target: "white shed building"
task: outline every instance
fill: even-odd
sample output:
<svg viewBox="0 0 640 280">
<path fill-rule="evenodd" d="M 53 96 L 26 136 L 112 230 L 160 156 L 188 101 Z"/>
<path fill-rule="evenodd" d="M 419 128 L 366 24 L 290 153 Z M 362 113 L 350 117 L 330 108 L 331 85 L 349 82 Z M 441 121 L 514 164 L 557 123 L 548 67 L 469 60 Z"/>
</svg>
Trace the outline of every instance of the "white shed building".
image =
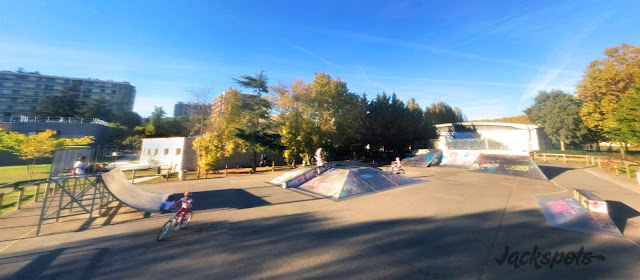
<svg viewBox="0 0 640 280">
<path fill-rule="evenodd" d="M 142 145 L 140 157 L 140 163 L 144 165 L 170 167 L 174 170 L 193 170 L 196 168 L 196 164 L 192 144 L 195 137 L 173 137 L 169 138 L 150 138 L 142 139 Z"/>
</svg>

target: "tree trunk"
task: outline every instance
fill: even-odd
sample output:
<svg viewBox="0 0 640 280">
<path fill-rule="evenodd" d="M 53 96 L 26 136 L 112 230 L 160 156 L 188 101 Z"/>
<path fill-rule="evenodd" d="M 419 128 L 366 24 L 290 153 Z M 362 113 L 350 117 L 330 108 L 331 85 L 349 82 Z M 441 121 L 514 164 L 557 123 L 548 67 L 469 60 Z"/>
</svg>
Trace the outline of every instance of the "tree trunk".
<svg viewBox="0 0 640 280">
<path fill-rule="evenodd" d="M 600 152 L 599 140 L 598 142 L 596 139 L 595 144 L 595 150 L 596 152 Z"/>
<path fill-rule="evenodd" d="M 255 174 L 256 170 L 256 163 L 257 151 L 254 150 L 253 153 L 253 155 L 252 172 L 254 172 Z"/>
<path fill-rule="evenodd" d="M 36 161 L 35 158 L 31 164 L 30 164 L 28 168 L 29 168 L 28 172 L 29 172 L 30 179 L 33 180 L 33 173 Z"/>
<path fill-rule="evenodd" d="M 560 140 L 561 151 L 565 151 L 565 145 L 564 141 Z"/>
<path fill-rule="evenodd" d="M 625 150 L 626 150 L 624 146 L 625 144 L 623 142 L 619 142 L 620 148 L 620 153 L 622 158 L 625 159 L 626 159 L 626 154 Z"/>
</svg>

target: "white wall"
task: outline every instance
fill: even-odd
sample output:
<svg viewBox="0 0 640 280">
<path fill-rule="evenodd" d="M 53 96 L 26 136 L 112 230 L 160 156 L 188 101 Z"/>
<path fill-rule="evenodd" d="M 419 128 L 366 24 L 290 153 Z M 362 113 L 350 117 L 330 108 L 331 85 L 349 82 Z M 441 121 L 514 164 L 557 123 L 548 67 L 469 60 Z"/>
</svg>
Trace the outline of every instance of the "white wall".
<svg viewBox="0 0 640 280">
<path fill-rule="evenodd" d="M 182 170 L 183 166 L 182 166 L 185 143 L 185 137 L 175 137 L 173 138 L 152 138 L 142 139 L 142 146 L 140 159 L 140 163 L 146 165 L 157 166 L 159 165 L 165 167 L 171 166 L 177 170 Z"/>
<path fill-rule="evenodd" d="M 519 154 L 529 154 L 529 152 L 540 149 L 540 143 L 537 126 L 522 125 L 502 127 L 498 125 L 490 126 L 478 124 L 476 130 L 480 139 L 473 138 L 477 140 L 466 140 L 467 141 L 483 141 L 481 139 L 491 139 L 502 143 L 508 146 L 508 152 Z M 444 139 L 448 134 L 448 127 L 446 126 L 439 129 L 441 141 L 440 142 L 444 144 Z M 503 153 L 507 151 L 496 150 L 496 153 Z M 462 139 L 459 141 L 465 141 L 466 139 Z"/>
</svg>

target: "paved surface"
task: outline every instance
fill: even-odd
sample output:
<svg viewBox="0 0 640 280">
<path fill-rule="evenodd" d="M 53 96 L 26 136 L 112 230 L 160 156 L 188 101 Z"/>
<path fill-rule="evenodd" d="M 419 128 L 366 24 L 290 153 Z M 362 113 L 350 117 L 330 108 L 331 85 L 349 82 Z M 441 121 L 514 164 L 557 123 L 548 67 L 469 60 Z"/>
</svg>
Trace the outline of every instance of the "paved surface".
<svg viewBox="0 0 640 280">
<path fill-rule="evenodd" d="M 638 279 L 640 275 L 640 217 L 636 210 L 640 208 L 640 188 L 618 178 L 608 178 L 597 170 L 569 165 L 548 165 L 540 167 L 552 181 L 544 181 L 471 172 L 453 168 L 406 168 L 407 175 L 427 182 L 338 202 L 315 198 L 265 183 L 283 173 L 269 173 L 194 181 L 146 184 L 139 185 L 150 191 L 178 193 L 189 190 L 194 192 L 195 215 L 189 229 L 171 232 L 166 241 L 158 242 L 154 238 L 167 215 L 152 215 L 148 217 L 117 204 L 111 206 L 110 215 L 87 221 L 86 216 L 43 227 L 45 236 L 33 237 L 27 211 L 0 216 L 0 279 L 155 279 L 187 276 L 191 279 L 519 279 Z M 548 227 L 537 205 L 535 194 L 570 196 L 572 188 L 588 189 L 610 202 L 616 223 L 626 238 L 587 234 Z M 558 251 L 553 268 L 537 257 L 535 264 L 526 252 L 535 250 L 541 254 L 548 251 L 552 257 Z M 508 245 L 509 251 L 505 261 L 499 264 Z M 604 261 L 591 256 L 604 256 Z"/>
</svg>

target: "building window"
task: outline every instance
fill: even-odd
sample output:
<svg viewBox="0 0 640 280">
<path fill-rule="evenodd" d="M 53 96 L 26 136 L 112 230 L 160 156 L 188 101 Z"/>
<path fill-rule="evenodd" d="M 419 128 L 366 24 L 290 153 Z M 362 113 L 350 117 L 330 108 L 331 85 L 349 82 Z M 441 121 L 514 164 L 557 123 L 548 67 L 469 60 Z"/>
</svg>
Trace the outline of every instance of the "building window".
<svg viewBox="0 0 640 280">
<path fill-rule="evenodd" d="M 181 148 L 177 148 L 176 151 L 176 155 L 180 155 L 181 153 Z"/>
<path fill-rule="evenodd" d="M 100 89 L 100 92 L 103 93 L 105 92 L 105 89 Z"/>
<path fill-rule="evenodd" d="M 169 150 L 170 149 L 166 148 L 164 150 L 164 155 L 168 155 L 169 154 Z"/>
<path fill-rule="evenodd" d="M 150 155 L 151 154 L 151 150 L 149 149 L 147 149 L 147 155 Z"/>
<path fill-rule="evenodd" d="M 154 156 L 158 155 L 158 149 L 156 149 L 158 148 L 154 149 L 154 155 L 153 153 Z"/>
</svg>

